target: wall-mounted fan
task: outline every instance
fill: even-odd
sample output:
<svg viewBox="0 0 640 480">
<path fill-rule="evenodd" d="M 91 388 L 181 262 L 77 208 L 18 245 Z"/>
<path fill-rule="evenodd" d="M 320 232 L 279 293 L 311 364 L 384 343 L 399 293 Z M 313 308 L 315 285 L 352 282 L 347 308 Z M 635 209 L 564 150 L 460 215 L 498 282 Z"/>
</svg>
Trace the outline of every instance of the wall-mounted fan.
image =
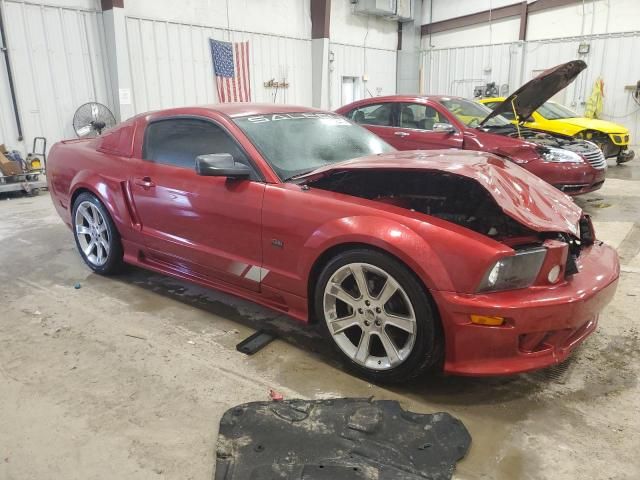
<svg viewBox="0 0 640 480">
<path fill-rule="evenodd" d="M 75 112 L 73 120 L 73 127 L 76 133 L 79 138 L 95 137 L 101 134 L 103 130 L 113 127 L 117 123 L 113 114 L 105 105 L 96 102 L 89 102 L 80 106 Z"/>
</svg>

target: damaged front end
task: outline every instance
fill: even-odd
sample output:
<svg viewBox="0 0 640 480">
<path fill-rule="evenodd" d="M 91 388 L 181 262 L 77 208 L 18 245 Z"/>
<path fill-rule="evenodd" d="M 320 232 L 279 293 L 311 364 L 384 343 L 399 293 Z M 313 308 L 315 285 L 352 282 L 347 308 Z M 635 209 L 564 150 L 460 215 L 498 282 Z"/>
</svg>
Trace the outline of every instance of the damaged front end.
<svg viewBox="0 0 640 480">
<path fill-rule="evenodd" d="M 413 212 L 418 212 L 445 220 L 498 240 L 509 242 L 521 237 L 529 237 L 535 233 L 505 214 L 488 192 L 474 180 L 457 175 L 432 171 L 428 172 L 369 170 L 340 172 L 309 183 L 313 187 L 353 196 L 403 208 Z"/>
<path fill-rule="evenodd" d="M 476 376 L 510 374 L 538 369 L 561 362 L 596 328 L 599 314 L 615 293 L 620 265 L 615 250 L 596 240 L 591 221 L 569 197 L 539 178 L 507 160 L 479 152 L 415 151 L 390 154 L 349 161 L 317 170 L 300 180 L 309 187 L 365 199 L 368 205 L 377 203 L 380 209 L 429 226 L 421 231 L 426 244 L 442 245 L 442 238 L 452 238 L 448 249 L 440 249 L 453 281 L 450 288 L 430 288 L 430 293 L 438 310 L 446 341 L 444 368 L 445 373 Z M 442 234 L 447 228 L 453 233 L 476 238 L 479 244 L 492 244 L 498 253 L 479 265 L 476 261 L 481 250 L 470 247 L 458 250 L 454 235 Z"/>
<path fill-rule="evenodd" d="M 515 255 L 500 260 L 488 270 L 477 291 L 481 292 L 523 288 L 533 285 L 554 284 L 578 272 L 577 261 L 583 247 L 593 244 L 595 240 L 590 220 L 566 197 L 543 182 L 539 185 L 530 185 L 539 181 L 535 176 L 528 179 L 520 178 L 521 170 L 501 160 L 490 157 L 486 163 L 477 163 L 475 169 L 457 168 L 454 161 L 446 171 L 434 169 L 351 168 L 337 169 L 304 182 L 311 187 L 361 198 L 437 218 L 463 227 L 511 247 Z"/>
</svg>

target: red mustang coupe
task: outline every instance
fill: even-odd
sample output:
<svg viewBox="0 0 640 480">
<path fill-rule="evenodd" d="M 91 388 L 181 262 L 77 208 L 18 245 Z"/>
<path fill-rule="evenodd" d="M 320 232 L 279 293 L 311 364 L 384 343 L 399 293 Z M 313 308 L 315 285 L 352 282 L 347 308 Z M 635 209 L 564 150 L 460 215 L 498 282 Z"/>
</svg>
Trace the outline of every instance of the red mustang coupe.
<svg viewBox="0 0 640 480">
<path fill-rule="evenodd" d="M 588 141 L 516 127 L 498 113 L 515 111 L 519 118 L 526 119 L 549 98 L 572 82 L 587 65 L 581 61 L 572 61 L 547 70 L 517 90 L 493 110 L 479 103 L 459 97 L 402 95 L 369 98 L 357 101 L 339 108 L 337 112 L 364 126 L 400 150 L 452 148 L 487 152 L 512 160 L 569 195 L 579 195 L 599 189 L 605 181 L 607 165 L 603 153 L 597 145 Z"/>
<path fill-rule="evenodd" d="M 615 293 L 619 269 L 616 251 L 596 240 L 589 218 L 564 194 L 513 163 L 483 152 L 399 152 L 365 129 L 336 114 L 303 108 L 272 105 L 230 104 L 207 107 L 173 109 L 137 116 L 96 138 L 59 142 L 50 152 L 47 175 L 54 205 L 73 233 L 80 254 L 90 269 L 109 275 L 126 262 L 253 300 L 304 322 L 319 322 L 349 367 L 373 381 L 404 381 L 435 365 L 455 374 L 490 375 L 527 371 L 560 362 L 595 329 L 599 313 Z"/>
</svg>

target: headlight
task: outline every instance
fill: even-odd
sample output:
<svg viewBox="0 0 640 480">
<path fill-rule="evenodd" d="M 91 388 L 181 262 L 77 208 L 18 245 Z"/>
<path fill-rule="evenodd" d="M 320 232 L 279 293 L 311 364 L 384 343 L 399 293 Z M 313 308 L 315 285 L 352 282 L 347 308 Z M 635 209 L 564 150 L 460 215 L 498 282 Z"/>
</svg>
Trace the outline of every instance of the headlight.
<svg viewBox="0 0 640 480">
<path fill-rule="evenodd" d="M 551 147 L 546 147 L 546 151 L 542 153 L 542 157 L 544 161 L 550 162 L 561 163 L 583 163 L 583 158 L 579 155 L 571 151 L 559 148 Z"/>
<path fill-rule="evenodd" d="M 532 284 L 538 275 L 546 255 L 546 249 L 541 247 L 518 251 L 514 255 L 500 259 L 488 270 L 478 288 L 477 292 L 483 292 L 524 288 Z"/>
</svg>

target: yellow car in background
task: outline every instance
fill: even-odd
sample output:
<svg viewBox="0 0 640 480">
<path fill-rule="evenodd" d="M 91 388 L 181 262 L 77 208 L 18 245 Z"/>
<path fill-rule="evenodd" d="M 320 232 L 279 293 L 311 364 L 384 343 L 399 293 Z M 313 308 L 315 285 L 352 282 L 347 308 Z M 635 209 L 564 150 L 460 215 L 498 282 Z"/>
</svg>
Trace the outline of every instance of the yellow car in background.
<svg viewBox="0 0 640 480">
<path fill-rule="evenodd" d="M 616 157 L 617 163 L 624 163 L 634 158 L 634 152 L 629 149 L 630 138 L 628 129 L 618 124 L 607 121 L 582 117 L 568 107 L 552 101 L 546 101 L 521 124 L 527 128 L 562 135 L 589 140 L 597 144 L 602 150 L 606 158 Z M 505 97 L 496 97 L 477 100 L 493 110 L 504 101 Z M 501 115 L 516 124 L 513 112 L 506 110 L 502 110 Z"/>
</svg>

